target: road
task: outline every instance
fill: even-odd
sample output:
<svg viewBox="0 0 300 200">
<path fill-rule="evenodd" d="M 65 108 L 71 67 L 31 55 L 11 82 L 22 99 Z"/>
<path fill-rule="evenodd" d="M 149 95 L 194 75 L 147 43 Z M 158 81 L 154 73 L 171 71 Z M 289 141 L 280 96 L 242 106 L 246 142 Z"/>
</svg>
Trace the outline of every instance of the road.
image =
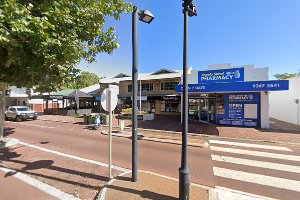
<svg viewBox="0 0 300 200">
<path fill-rule="evenodd" d="M 211 187 L 216 187 L 220 193 L 221 199 L 232 198 L 227 196 L 228 188 L 241 195 L 245 193 L 249 196 L 250 194 L 279 199 L 295 200 L 300 199 L 300 149 L 296 146 L 290 146 L 240 141 L 236 140 L 213 138 L 206 138 L 210 144 L 210 148 L 189 147 L 189 164 L 191 175 L 191 182 Z M 10 130 L 8 137 L 18 139 L 24 143 L 29 144 L 69 155 L 73 155 L 90 160 L 107 163 L 108 159 L 108 136 L 101 135 L 99 131 L 90 130 L 85 126 L 77 124 L 49 121 L 38 120 L 36 121 L 28 121 L 20 123 L 12 122 L 6 122 L 6 128 Z M 139 169 L 164 175 L 178 179 L 178 169 L 180 166 L 180 156 L 181 148 L 179 145 L 159 143 L 147 141 L 139 140 Z M 129 169 L 131 168 L 131 139 L 113 137 L 113 165 Z M 55 162 L 49 168 L 53 170 L 58 168 L 65 173 L 65 174 L 55 174 L 69 180 L 72 167 L 76 169 L 76 174 L 84 167 L 88 171 L 95 172 L 96 167 L 89 165 L 83 165 L 78 161 L 72 161 L 68 158 L 55 155 L 48 159 Z M 35 162 L 47 157 L 49 152 L 39 153 L 38 149 L 25 149 L 19 148 L 17 153 L 26 155 L 19 159 L 27 159 L 27 165 L 31 162 Z M 50 173 L 47 179 L 41 181 L 54 185 L 48 178 L 55 175 L 45 170 L 41 174 Z M 78 177 L 74 177 L 74 182 L 64 182 L 72 187 L 78 179 Z M 18 170 L 18 166 L 10 164 L 8 159 L 5 164 Z M 106 176 L 108 171 L 102 170 L 98 177 Z M 39 155 L 35 158 L 28 156 L 32 154 Z M 68 191 L 68 189 L 64 189 L 62 185 L 61 190 Z M 66 174 L 66 169 L 68 169 L 70 173 Z M 60 181 L 56 179 L 55 185 Z M 78 174 L 82 175 L 83 171 Z M 253 196 L 254 200 L 257 196 Z M 83 184 L 82 187 L 87 186 Z"/>
</svg>

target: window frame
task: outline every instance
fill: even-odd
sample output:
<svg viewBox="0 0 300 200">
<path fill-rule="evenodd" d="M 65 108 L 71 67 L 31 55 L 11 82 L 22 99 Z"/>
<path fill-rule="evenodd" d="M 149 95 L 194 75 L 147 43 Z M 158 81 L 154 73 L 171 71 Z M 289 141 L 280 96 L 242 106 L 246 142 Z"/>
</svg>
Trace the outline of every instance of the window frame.
<svg viewBox="0 0 300 200">
<path fill-rule="evenodd" d="M 166 82 L 161 82 L 161 89 L 160 87 L 161 91 L 175 91 L 176 89 L 176 85 L 180 84 L 178 83 L 180 82 L 172 81 L 164 81 Z M 173 86 L 171 85 L 170 84 L 174 84 L 174 89 L 173 87 L 172 89 Z M 166 84 L 169 84 L 168 86 L 167 88 Z"/>
</svg>

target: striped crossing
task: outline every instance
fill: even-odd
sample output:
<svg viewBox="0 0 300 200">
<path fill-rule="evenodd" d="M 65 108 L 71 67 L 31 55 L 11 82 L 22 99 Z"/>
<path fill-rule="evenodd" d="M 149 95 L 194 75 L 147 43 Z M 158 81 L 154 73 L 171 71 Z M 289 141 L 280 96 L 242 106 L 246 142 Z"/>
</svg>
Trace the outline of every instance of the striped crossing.
<svg viewBox="0 0 300 200">
<path fill-rule="evenodd" d="M 239 188 L 243 188 L 241 192 L 249 192 L 254 195 L 257 192 L 259 197 L 254 199 L 266 199 L 270 198 L 281 199 L 300 199 L 300 153 L 298 154 L 291 149 L 287 147 L 272 145 L 245 143 L 247 142 L 236 142 L 223 140 L 209 140 L 210 146 L 212 152 L 211 156 L 213 161 L 213 169 L 215 177 L 217 177 L 217 186 L 224 188 L 227 186 L 227 190 L 235 189 L 233 187 L 239 184 Z M 218 191 L 219 200 L 234 199 L 247 199 L 244 194 L 238 198 L 236 192 L 232 197 L 228 197 L 229 192 L 222 190 Z M 259 188 L 259 192 L 258 192 L 250 187 Z M 261 198 L 261 194 L 266 197 Z M 226 198 L 222 198 L 222 196 L 226 196 Z M 282 191 L 281 193 L 277 191 Z"/>
</svg>

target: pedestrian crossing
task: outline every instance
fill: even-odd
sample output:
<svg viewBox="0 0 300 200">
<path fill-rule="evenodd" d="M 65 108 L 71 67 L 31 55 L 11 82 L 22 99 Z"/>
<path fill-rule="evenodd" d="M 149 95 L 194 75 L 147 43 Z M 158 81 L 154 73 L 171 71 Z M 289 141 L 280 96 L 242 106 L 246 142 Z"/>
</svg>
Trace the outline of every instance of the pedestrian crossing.
<svg viewBox="0 0 300 200">
<path fill-rule="evenodd" d="M 232 189 L 251 194 L 256 194 L 260 196 L 265 196 L 265 198 L 254 198 L 257 199 L 275 198 L 274 199 L 300 200 L 300 152 L 295 152 L 290 148 L 282 146 L 259 144 L 221 140 L 209 140 L 213 165 L 213 171 L 217 181 L 217 187 Z M 243 195 L 237 197 L 235 192 L 235 196 L 229 197 L 226 193 L 224 200 L 230 199 L 254 199 Z M 221 199 L 222 194 L 219 194 L 219 199 Z"/>
</svg>

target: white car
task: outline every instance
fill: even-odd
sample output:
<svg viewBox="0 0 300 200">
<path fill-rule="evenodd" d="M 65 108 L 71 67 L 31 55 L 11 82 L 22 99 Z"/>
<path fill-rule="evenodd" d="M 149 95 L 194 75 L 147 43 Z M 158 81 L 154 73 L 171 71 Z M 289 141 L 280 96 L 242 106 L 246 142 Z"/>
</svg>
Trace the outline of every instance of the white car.
<svg viewBox="0 0 300 200">
<path fill-rule="evenodd" d="M 6 120 L 13 119 L 19 122 L 26 119 L 31 119 L 36 120 L 38 117 L 38 113 L 31 109 L 31 108 L 24 106 L 10 106 L 6 112 L 5 113 L 5 118 Z"/>
</svg>

